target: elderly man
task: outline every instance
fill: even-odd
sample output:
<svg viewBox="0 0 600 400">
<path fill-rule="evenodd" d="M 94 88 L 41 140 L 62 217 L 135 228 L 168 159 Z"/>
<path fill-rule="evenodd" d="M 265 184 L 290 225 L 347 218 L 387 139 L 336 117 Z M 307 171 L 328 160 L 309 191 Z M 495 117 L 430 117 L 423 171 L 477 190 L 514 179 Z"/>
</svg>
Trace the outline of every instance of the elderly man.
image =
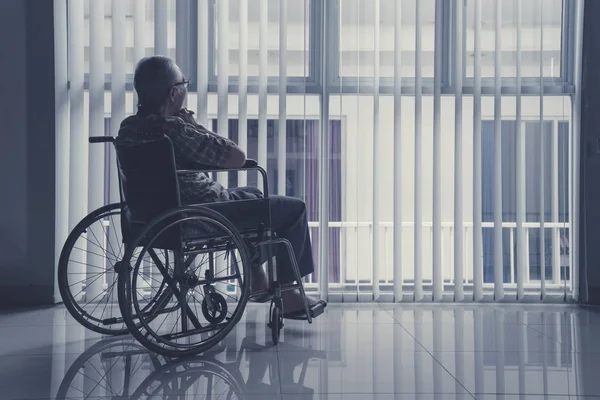
<svg viewBox="0 0 600 400">
<path fill-rule="evenodd" d="M 193 169 L 202 166 L 209 167 L 238 168 L 246 163 L 246 154 L 235 143 L 210 131 L 196 122 L 191 112 L 183 108 L 188 82 L 180 69 L 169 57 L 153 56 L 141 60 L 137 65 L 134 78 L 134 87 L 138 95 L 138 113 L 127 118 L 122 122 L 117 139 L 117 146 L 134 144 L 153 135 L 167 135 L 173 143 L 176 164 L 178 169 Z M 305 205 L 300 199 L 281 196 L 270 196 L 272 227 L 278 236 L 287 239 L 293 247 L 302 277 L 314 272 L 314 266 Z M 262 198 L 262 193 L 257 188 L 244 188 L 226 189 L 203 173 L 184 176 L 180 176 L 179 181 L 181 200 L 183 204 L 193 204 L 222 201 Z M 279 246 L 275 252 L 278 277 L 282 284 L 294 282 L 295 278 L 287 251 L 283 246 Z M 303 300 L 298 290 L 283 293 L 284 308 L 287 315 L 296 316 L 303 311 Z M 252 290 L 266 289 L 268 283 L 267 275 L 261 265 L 261 260 L 257 260 L 252 269 Z M 314 305 L 318 301 L 309 297 L 309 305 Z"/>
</svg>

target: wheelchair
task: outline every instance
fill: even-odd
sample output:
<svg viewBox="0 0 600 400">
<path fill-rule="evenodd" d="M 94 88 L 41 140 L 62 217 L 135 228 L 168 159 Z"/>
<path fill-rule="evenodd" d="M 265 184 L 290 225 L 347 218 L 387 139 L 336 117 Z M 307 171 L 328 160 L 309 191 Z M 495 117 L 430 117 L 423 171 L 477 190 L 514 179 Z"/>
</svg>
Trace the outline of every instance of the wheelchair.
<svg viewBox="0 0 600 400">
<path fill-rule="evenodd" d="M 221 342 L 241 318 L 248 301 L 270 302 L 268 327 L 274 344 L 278 344 L 284 318 L 282 293 L 289 290 L 299 290 L 304 299 L 305 320 L 312 324 L 312 319 L 323 313 L 326 304 L 323 300 L 310 308 L 291 244 L 285 239 L 276 237 L 271 227 L 267 173 L 254 161 L 249 159 L 241 169 L 221 169 L 177 170 L 172 142 L 166 135 L 129 147 L 115 146 L 120 202 L 101 207 L 84 218 L 68 236 L 59 258 L 58 283 L 64 305 L 74 319 L 90 330 L 107 335 L 131 334 L 146 348 L 160 355 L 175 357 L 196 355 L 206 351 Z M 181 205 L 179 192 L 179 175 L 257 170 L 262 176 L 264 198 L 260 199 Z M 286 246 L 297 279 L 291 284 L 280 284 L 273 260 L 272 245 Z M 251 292 L 251 262 L 256 267 L 256 259 L 250 257 L 265 251 L 267 256 L 268 289 Z M 90 137 L 90 143 L 115 143 L 115 137 Z"/>
</svg>

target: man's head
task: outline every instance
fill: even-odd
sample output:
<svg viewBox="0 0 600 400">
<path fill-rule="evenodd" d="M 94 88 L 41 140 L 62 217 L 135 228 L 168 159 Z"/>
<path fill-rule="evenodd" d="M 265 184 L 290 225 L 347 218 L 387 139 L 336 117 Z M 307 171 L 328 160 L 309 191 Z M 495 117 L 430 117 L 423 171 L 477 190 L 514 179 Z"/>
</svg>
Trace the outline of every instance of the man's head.
<svg viewBox="0 0 600 400">
<path fill-rule="evenodd" d="M 167 57 L 161 56 L 153 56 L 142 59 L 137 65 L 134 77 L 134 87 L 138 95 L 138 104 L 139 110 L 145 113 L 159 114 L 167 116 L 175 114 L 182 108 L 187 92 L 187 85 L 189 82 L 174 61 Z"/>
</svg>

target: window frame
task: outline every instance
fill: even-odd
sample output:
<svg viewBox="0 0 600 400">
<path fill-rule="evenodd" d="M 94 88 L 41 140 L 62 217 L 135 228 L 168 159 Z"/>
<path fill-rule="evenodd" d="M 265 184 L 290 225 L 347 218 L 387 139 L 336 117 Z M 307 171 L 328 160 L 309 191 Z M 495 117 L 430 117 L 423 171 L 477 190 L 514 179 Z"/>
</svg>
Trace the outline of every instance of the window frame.
<svg viewBox="0 0 600 400">
<path fill-rule="evenodd" d="M 328 43 L 331 50 L 331 60 L 328 71 L 330 91 L 331 94 L 372 94 L 374 89 L 374 77 L 346 77 L 340 76 L 340 56 L 339 52 L 340 42 L 340 4 L 340 0 L 333 0 L 333 5 L 327 19 L 327 24 L 329 39 Z M 449 64 L 451 60 L 450 46 L 452 41 L 450 34 L 451 30 L 450 17 L 452 10 L 450 1 L 444 0 L 436 0 L 435 8 L 442 7 L 442 17 L 441 24 L 444 32 L 443 36 L 442 57 L 443 66 L 442 79 L 442 94 L 448 93 L 450 81 L 450 73 Z M 380 94 L 394 94 L 394 77 L 380 77 L 379 82 Z M 403 77 L 401 81 L 402 94 L 415 95 L 415 77 Z M 434 77 L 422 77 L 423 94 L 433 94 Z"/>
<path fill-rule="evenodd" d="M 562 0 L 561 47 L 561 75 L 557 77 L 521 77 L 521 95 L 528 95 L 539 96 L 543 86 L 543 95 L 575 95 L 574 75 L 573 70 L 575 54 L 575 22 L 577 8 L 576 1 L 570 0 Z M 474 91 L 474 77 L 467 77 L 466 70 L 466 35 L 463 35 L 463 94 L 472 95 Z M 501 95 L 516 95 L 516 77 L 501 77 Z M 481 77 L 482 94 L 494 95 L 494 77 Z M 457 0 L 462 3 L 463 17 L 463 23 L 462 32 L 466 32 L 466 0 Z M 452 37 L 456 36 L 457 29 L 456 18 L 452 18 Z M 457 8 L 457 2 L 451 2 L 454 16 Z M 455 49 L 455 41 L 451 40 L 452 54 L 456 54 Z M 450 83 L 454 76 L 450 73 Z M 454 65 L 452 61 L 450 68 Z"/>
<path fill-rule="evenodd" d="M 286 93 L 291 94 L 319 94 L 321 90 L 319 75 L 321 60 L 321 47 L 320 22 L 321 6 L 318 0 L 310 0 L 308 20 L 309 36 L 308 40 L 309 72 L 306 77 L 287 77 L 287 86 Z M 218 80 L 214 66 L 216 54 L 215 42 L 216 0 L 212 0 L 208 2 L 209 14 L 208 79 L 208 93 L 218 93 Z M 197 49 L 191 49 L 194 54 L 191 60 L 192 82 L 190 86 L 190 91 L 197 91 Z M 267 78 L 267 94 L 279 94 L 279 77 L 272 76 Z M 258 75 L 248 75 L 247 94 L 257 94 L 259 90 Z M 228 93 L 238 93 L 239 85 L 239 76 L 229 76 Z M 198 39 L 198 19 L 193 17 L 189 25 L 191 29 L 192 43 L 196 43 Z M 190 15 L 197 16 L 197 2 L 192 2 Z"/>
<path fill-rule="evenodd" d="M 309 73 L 307 77 L 287 77 L 287 94 L 321 94 L 323 90 L 323 54 L 322 49 L 323 43 L 329 48 L 326 69 L 328 94 L 373 94 L 374 77 L 340 77 L 339 72 L 340 59 L 339 54 L 339 24 L 340 0 L 330 1 L 325 22 L 322 17 L 325 7 L 316 0 L 311 0 L 309 6 Z M 571 95 L 575 93 L 575 44 L 577 3 L 571 0 L 562 0 L 563 10 L 562 16 L 561 75 L 555 78 L 543 78 L 543 95 Z M 466 2 L 462 0 L 449 1 L 445 0 L 436 0 L 436 7 L 442 7 L 442 26 L 444 42 L 442 49 L 442 95 L 452 95 L 456 93 L 453 81 L 453 67 L 456 55 L 456 37 L 457 31 L 455 14 L 462 4 L 463 18 L 463 32 L 466 32 Z M 183 23 L 186 28 L 180 33 L 191 39 L 183 44 L 186 49 L 180 49 L 179 54 L 186 54 L 183 60 L 179 60 L 184 70 L 190 71 L 190 92 L 197 92 L 197 44 L 198 36 L 197 1 L 178 0 L 175 7 L 184 7 L 188 12 L 177 12 L 176 22 L 180 23 L 179 19 L 183 14 L 189 19 Z M 215 52 L 215 18 L 216 0 L 210 0 L 208 4 L 209 10 L 209 19 L 208 70 L 209 76 L 208 93 L 218 93 L 217 77 L 214 66 Z M 524 77 L 521 81 L 521 95 L 540 95 L 542 79 L 534 77 Z M 501 95 L 516 95 L 516 77 L 504 77 L 501 81 Z M 463 94 L 472 95 L 474 91 L 473 77 L 466 77 L 466 52 L 463 51 Z M 394 78 L 382 77 L 379 82 L 381 95 L 392 95 L 394 90 Z M 415 78 L 407 77 L 402 79 L 402 94 L 415 95 Z M 482 95 L 494 95 L 494 78 L 485 77 L 481 79 Z M 422 77 L 423 95 L 433 95 L 434 79 L 430 77 Z M 279 77 L 268 77 L 267 93 L 272 94 L 279 94 Z M 258 93 L 258 76 L 248 76 L 247 90 L 250 95 Z M 239 77 L 229 76 L 229 93 L 238 93 Z M 133 91 L 133 74 L 126 74 L 126 91 Z M 105 77 L 105 90 L 111 91 L 111 77 L 109 72 Z M 85 90 L 89 90 L 89 72 L 84 77 Z M 466 43 L 466 35 L 463 35 L 463 50 Z"/>
<path fill-rule="evenodd" d="M 575 21 L 577 6 L 575 1 L 562 0 L 563 11 L 562 16 L 561 75 L 555 78 L 543 77 L 543 95 L 567 95 L 575 93 L 575 75 L 574 71 L 575 59 Z M 463 13 L 463 27 L 462 32 L 466 32 L 466 1 L 462 0 L 449 1 L 445 0 L 436 0 L 436 7 L 442 7 L 442 19 L 441 23 L 442 35 L 444 42 L 442 48 L 442 95 L 452 95 L 456 93 L 453 76 L 453 68 L 456 58 L 456 44 L 457 28 L 455 15 L 460 6 Z M 330 77 L 329 84 L 331 94 L 372 94 L 374 82 L 373 77 L 340 77 L 339 70 L 340 59 L 339 54 L 339 22 L 340 0 L 335 0 L 327 24 L 330 46 L 332 55 L 328 73 Z M 526 77 L 521 79 L 521 94 L 539 96 L 541 88 L 542 79 L 534 77 Z M 466 35 L 462 34 L 463 44 L 463 94 L 470 95 L 474 93 L 474 78 L 466 76 Z M 516 95 L 516 77 L 502 77 L 501 82 L 501 95 Z M 379 82 L 380 88 L 380 94 L 393 94 L 394 79 L 389 77 L 382 77 Z M 402 78 L 402 94 L 415 95 L 415 78 Z M 494 95 L 494 78 L 481 78 L 482 95 Z M 434 78 L 423 76 L 422 81 L 423 89 L 422 93 L 426 95 L 433 94 Z"/>
</svg>

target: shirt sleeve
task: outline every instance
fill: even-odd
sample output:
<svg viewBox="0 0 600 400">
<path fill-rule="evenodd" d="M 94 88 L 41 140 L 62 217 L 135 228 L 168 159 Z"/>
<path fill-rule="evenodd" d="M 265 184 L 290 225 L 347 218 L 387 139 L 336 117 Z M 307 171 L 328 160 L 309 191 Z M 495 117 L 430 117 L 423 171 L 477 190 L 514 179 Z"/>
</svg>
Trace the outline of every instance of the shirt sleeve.
<svg viewBox="0 0 600 400">
<path fill-rule="evenodd" d="M 188 123 L 183 123 L 179 128 L 171 137 L 175 150 L 186 167 L 192 168 L 199 165 L 213 167 L 224 167 L 230 156 L 235 143 L 226 138 L 209 131 L 205 128 L 201 126 L 195 126 Z"/>
</svg>

